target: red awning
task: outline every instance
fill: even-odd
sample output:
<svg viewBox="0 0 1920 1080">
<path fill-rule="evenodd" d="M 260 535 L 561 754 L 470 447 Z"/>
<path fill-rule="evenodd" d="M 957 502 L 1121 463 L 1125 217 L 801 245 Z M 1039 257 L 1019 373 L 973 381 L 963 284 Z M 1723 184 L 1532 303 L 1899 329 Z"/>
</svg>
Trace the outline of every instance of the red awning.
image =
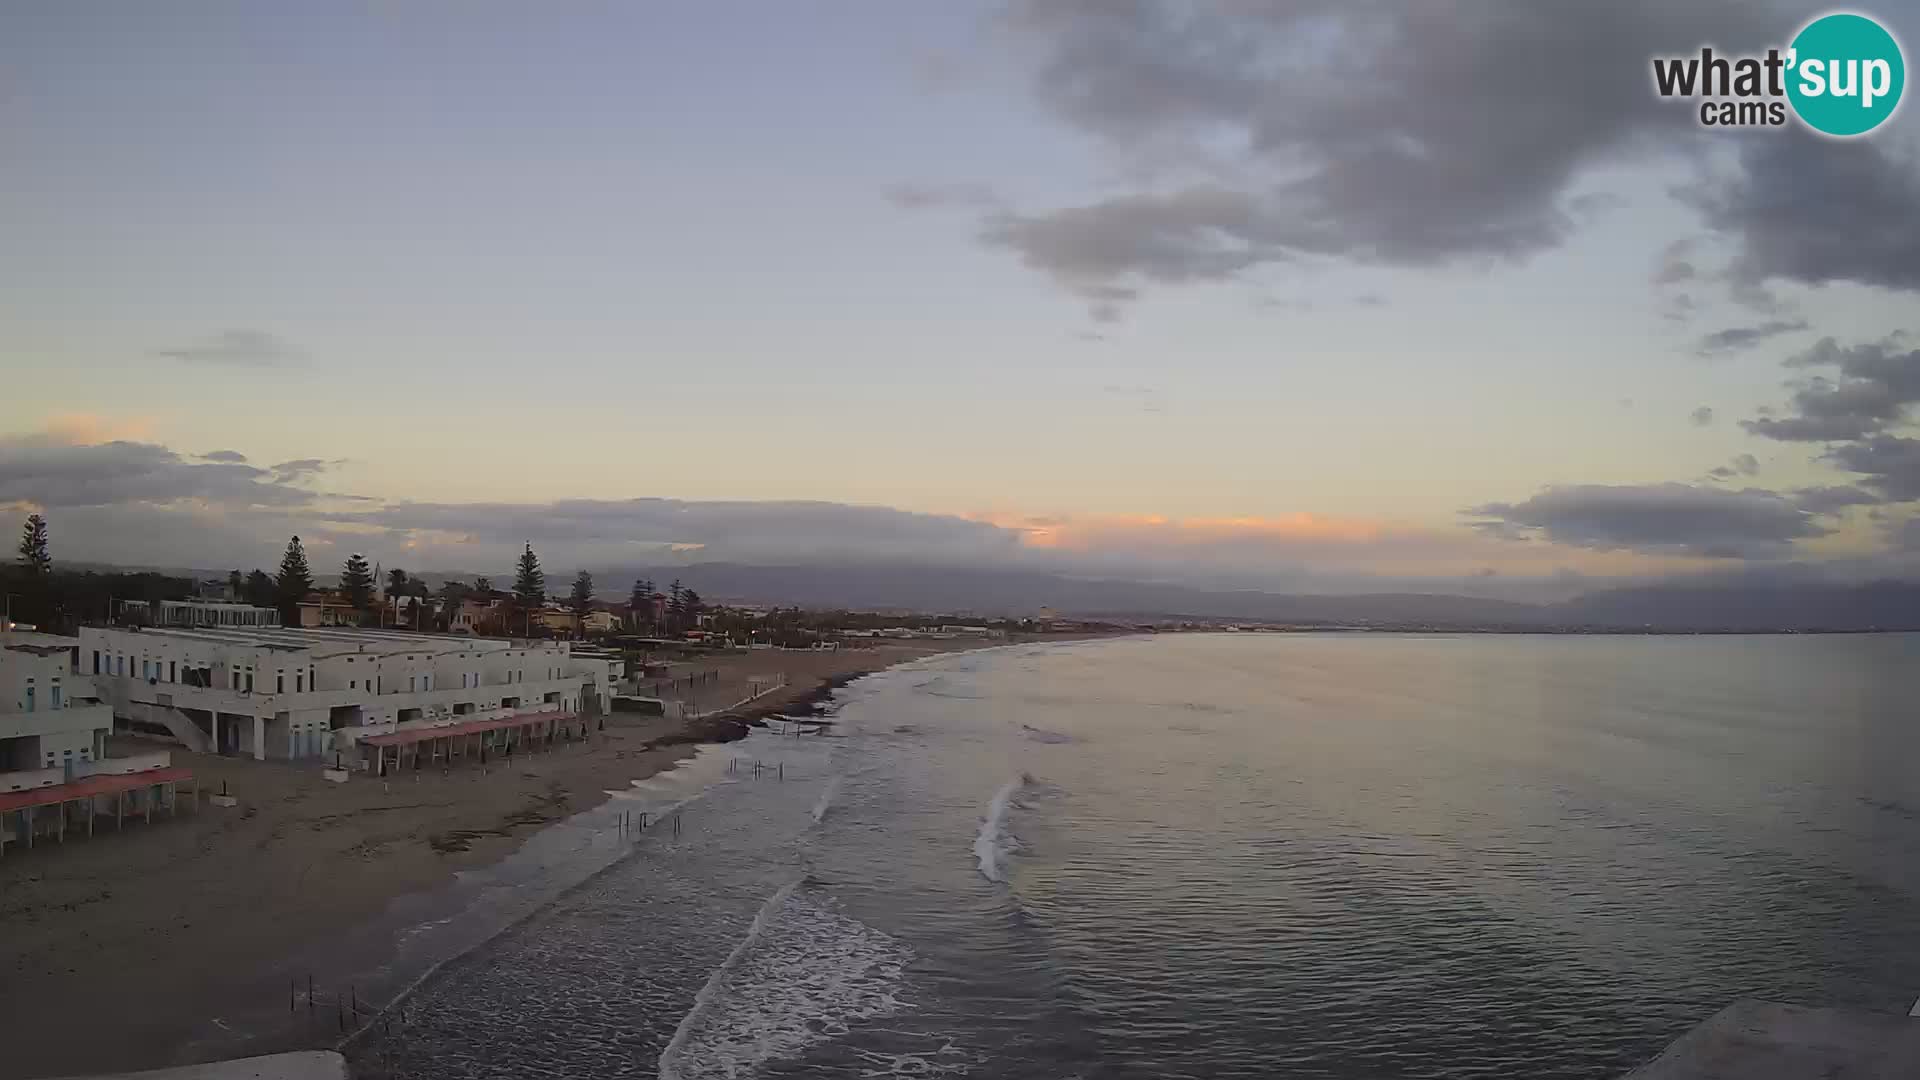
<svg viewBox="0 0 1920 1080">
<path fill-rule="evenodd" d="M 192 772 L 184 767 L 167 767 L 132 773 L 104 774 L 86 777 L 67 783 L 19 791 L 0 793 L 0 812 L 8 812 L 113 794 L 169 782 L 190 781 Z"/>
<path fill-rule="evenodd" d="M 380 747 L 407 745 L 419 742 L 550 722 L 563 722 L 577 719 L 576 713 L 555 711 L 516 714 L 505 718 L 471 721 L 442 726 L 402 730 L 376 735 L 361 736 L 358 741 L 364 744 Z"/>
</svg>

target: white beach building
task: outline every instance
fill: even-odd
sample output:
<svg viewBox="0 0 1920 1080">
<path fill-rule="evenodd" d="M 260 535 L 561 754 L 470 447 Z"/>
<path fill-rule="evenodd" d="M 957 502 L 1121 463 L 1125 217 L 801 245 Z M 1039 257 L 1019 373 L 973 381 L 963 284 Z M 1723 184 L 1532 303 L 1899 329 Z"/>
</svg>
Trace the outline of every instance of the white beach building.
<svg viewBox="0 0 1920 1080">
<path fill-rule="evenodd" d="M 93 681 L 72 671 L 77 639 L 30 633 L 0 632 L 0 855 L 12 846 L 32 847 L 36 835 L 64 841 L 70 823 L 91 835 L 97 816 L 122 825 L 129 811 L 150 820 L 154 809 L 172 810 L 181 783 L 191 781 L 191 772 L 171 765 L 169 752 L 162 750 L 108 758 L 105 743 L 113 728 L 112 710 L 94 696 Z"/>
<path fill-rule="evenodd" d="M 83 628 L 79 640 L 78 671 L 91 678 L 115 715 L 147 731 L 167 731 L 194 750 L 281 759 L 340 757 L 357 766 L 361 739 L 539 713 L 574 714 L 598 709 L 621 672 L 619 658 L 574 655 L 566 641 L 495 639 L 348 628 L 115 628 Z"/>
</svg>

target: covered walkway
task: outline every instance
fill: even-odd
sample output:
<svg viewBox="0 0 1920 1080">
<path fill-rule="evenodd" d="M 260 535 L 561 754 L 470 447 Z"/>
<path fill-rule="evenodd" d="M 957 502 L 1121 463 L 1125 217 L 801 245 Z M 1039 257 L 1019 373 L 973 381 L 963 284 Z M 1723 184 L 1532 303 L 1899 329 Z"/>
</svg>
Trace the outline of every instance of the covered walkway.
<svg viewBox="0 0 1920 1080">
<path fill-rule="evenodd" d="M 489 753 L 509 755 L 517 749 L 532 751 L 550 747 L 558 740 L 570 741 L 587 736 L 587 722 L 574 712 L 549 711 L 430 727 L 400 730 L 359 738 L 363 758 L 377 777 L 410 767 L 416 770 L 437 764 L 450 765 L 455 758 L 477 758 L 484 763 Z"/>
<path fill-rule="evenodd" d="M 110 800 L 116 828 L 123 827 L 126 814 L 130 810 L 150 822 L 156 806 L 174 814 L 177 810 L 178 784 L 192 781 L 192 771 L 181 767 L 169 767 L 130 773 L 98 774 L 55 785 L 0 794 L 0 855 L 10 842 L 33 848 L 38 831 L 64 841 L 71 808 L 81 808 L 87 835 L 93 835 L 95 818 L 101 813 L 101 800 Z M 189 795 L 197 798 L 197 790 L 189 786 Z M 49 807 L 57 808 L 52 814 L 42 813 Z"/>
</svg>

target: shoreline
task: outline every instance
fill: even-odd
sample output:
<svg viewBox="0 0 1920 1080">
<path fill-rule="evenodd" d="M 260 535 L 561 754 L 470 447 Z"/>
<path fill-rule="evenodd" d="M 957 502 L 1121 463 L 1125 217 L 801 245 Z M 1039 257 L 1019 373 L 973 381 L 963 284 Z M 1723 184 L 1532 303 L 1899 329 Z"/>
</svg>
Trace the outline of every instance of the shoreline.
<svg viewBox="0 0 1920 1080">
<path fill-rule="evenodd" d="M 392 918 L 396 910 L 447 889 L 461 873 L 499 867 L 549 829 L 602 806 L 619 790 L 678 765 L 705 744 L 730 741 L 775 713 L 808 711 L 855 679 L 929 656 L 1080 637 L 1048 635 L 994 643 L 970 641 L 900 643 L 831 652 L 748 652 L 699 661 L 696 667 L 719 670 L 718 687 L 773 673 L 787 675 L 788 684 L 736 707 L 708 711 L 689 721 L 611 712 L 589 741 L 505 762 L 383 781 L 359 774 L 345 784 L 325 783 L 310 762 L 304 765 L 173 752 L 206 792 L 228 787 L 241 804 L 221 810 L 203 802 L 199 811 L 0 862 L 0 977 L 12 992 L 0 1029 L 16 1049 L 0 1061 L 0 1077 L 39 1077 L 184 1065 L 207 1059 L 209 1025 L 225 1028 L 219 1017 L 259 1011 L 261 989 L 296 957 Z M 111 1017 L 111 1038 L 103 1038 L 99 1017 Z M 336 1040 L 297 1039 L 299 1045 L 332 1045 Z"/>
</svg>

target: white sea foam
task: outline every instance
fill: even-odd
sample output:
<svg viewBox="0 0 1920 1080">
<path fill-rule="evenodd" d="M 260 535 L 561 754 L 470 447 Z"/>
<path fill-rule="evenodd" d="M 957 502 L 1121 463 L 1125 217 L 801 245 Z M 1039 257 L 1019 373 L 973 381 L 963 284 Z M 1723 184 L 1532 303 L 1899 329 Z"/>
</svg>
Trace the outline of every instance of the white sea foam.
<svg viewBox="0 0 1920 1080">
<path fill-rule="evenodd" d="M 828 782 L 823 789 L 811 812 L 812 819 L 817 823 L 822 822 L 826 814 L 839 790 L 841 782 L 841 776 L 837 773 Z"/>
<path fill-rule="evenodd" d="M 1006 816 L 1016 797 L 1032 780 L 1031 776 L 1023 774 L 999 788 L 990 801 L 975 840 L 973 849 L 982 875 L 994 882 L 1004 882 L 1003 865 L 1006 856 L 1017 850 L 1016 842 L 1006 828 Z"/>
<path fill-rule="evenodd" d="M 827 896 L 790 886 L 772 896 L 746 938 L 704 987 L 659 1062 L 661 1079 L 755 1076 L 768 1062 L 794 1058 L 812 1046 L 845 1035 L 853 1023 L 894 1015 L 908 1006 L 898 997 L 903 971 L 913 954 L 905 944 L 840 912 Z"/>
<path fill-rule="evenodd" d="M 780 887 L 764 904 L 742 939 L 716 969 L 698 992 L 688 1013 L 682 1018 L 666 1048 L 660 1054 L 657 1069 L 659 1080 L 675 1080 L 682 1075 L 678 1066 L 687 1042 L 724 986 L 728 977 L 759 938 L 774 915 L 801 882 L 795 881 Z"/>
</svg>

